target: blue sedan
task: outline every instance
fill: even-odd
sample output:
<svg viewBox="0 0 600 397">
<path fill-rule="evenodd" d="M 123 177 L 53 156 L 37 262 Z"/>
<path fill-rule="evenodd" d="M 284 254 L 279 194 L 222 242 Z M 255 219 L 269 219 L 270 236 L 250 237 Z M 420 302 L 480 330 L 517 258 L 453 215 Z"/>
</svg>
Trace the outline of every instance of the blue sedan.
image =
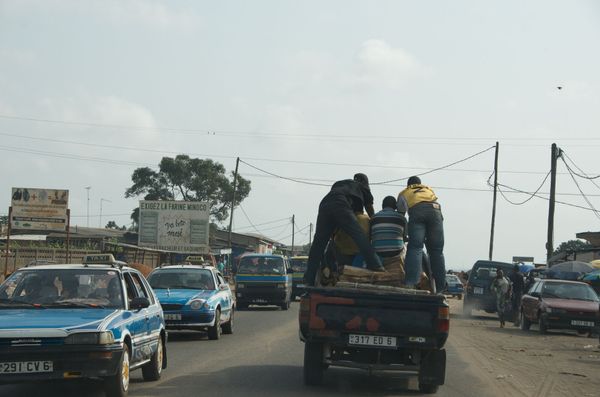
<svg viewBox="0 0 600 397">
<path fill-rule="evenodd" d="M 443 294 L 455 296 L 461 300 L 464 293 L 464 288 L 462 283 L 460 279 L 456 275 L 452 274 L 447 274 L 446 279 L 447 287 Z"/>
<path fill-rule="evenodd" d="M 104 380 L 107 396 L 125 397 L 129 389 L 130 371 L 141 367 L 145 381 L 158 380 L 167 363 L 166 356 L 166 346 L 167 336 L 161 308 L 150 286 L 139 272 L 115 260 L 111 255 L 96 255 L 85 259 L 84 264 L 31 266 L 15 271 L 0 287 L 0 383 L 27 382 L 38 380 L 80 378 L 100 378 Z"/>
<path fill-rule="evenodd" d="M 209 339 L 215 340 L 220 338 L 222 333 L 229 334 L 233 333 L 233 326 L 235 306 L 235 301 L 229 286 L 222 276 L 214 267 L 194 265 L 174 265 L 155 269 L 148 277 L 149 282 L 156 293 L 164 311 L 167 328 L 175 330 L 198 330 L 207 332 Z"/>
</svg>

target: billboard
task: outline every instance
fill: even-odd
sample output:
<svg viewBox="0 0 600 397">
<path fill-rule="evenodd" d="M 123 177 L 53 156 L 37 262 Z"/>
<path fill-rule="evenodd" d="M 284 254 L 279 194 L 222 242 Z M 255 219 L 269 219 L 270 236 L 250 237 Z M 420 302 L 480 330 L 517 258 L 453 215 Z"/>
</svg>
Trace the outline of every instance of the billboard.
<svg viewBox="0 0 600 397">
<path fill-rule="evenodd" d="M 21 188 L 12 188 L 12 196 L 11 203 L 12 211 L 10 219 L 11 230 L 30 230 L 53 231 L 66 231 L 68 223 L 68 200 L 69 190 L 53 189 Z"/>
<path fill-rule="evenodd" d="M 174 201 L 140 201 L 138 246 L 180 253 L 209 253 L 209 222 L 210 208 L 208 203 L 204 202 Z"/>
</svg>

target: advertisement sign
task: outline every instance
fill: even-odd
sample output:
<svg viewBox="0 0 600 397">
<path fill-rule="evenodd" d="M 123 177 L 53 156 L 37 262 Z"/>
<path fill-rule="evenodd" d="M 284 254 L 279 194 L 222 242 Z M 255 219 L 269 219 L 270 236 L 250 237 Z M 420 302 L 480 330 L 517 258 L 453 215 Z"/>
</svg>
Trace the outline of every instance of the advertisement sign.
<svg viewBox="0 0 600 397">
<path fill-rule="evenodd" d="M 209 204 L 204 202 L 174 201 L 148 201 L 142 200 L 140 204 L 139 229 L 139 246 L 181 253 L 209 253 L 209 219 L 210 211 Z"/>
<path fill-rule="evenodd" d="M 512 261 L 515 263 L 519 263 L 523 262 L 524 263 L 529 262 L 533 263 L 534 261 L 534 257 L 517 256 L 513 256 Z"/>
<path fill-rule="evenodd" d="M 12 198 L 11 202 L 12 210 L 10 221 L 12 230 L 32 230 L 55 231 L 66 231 L 68 216 L 67 214 L 69 190 L 46 189 L 26 188 L 12 188 Z"/>
</svg>

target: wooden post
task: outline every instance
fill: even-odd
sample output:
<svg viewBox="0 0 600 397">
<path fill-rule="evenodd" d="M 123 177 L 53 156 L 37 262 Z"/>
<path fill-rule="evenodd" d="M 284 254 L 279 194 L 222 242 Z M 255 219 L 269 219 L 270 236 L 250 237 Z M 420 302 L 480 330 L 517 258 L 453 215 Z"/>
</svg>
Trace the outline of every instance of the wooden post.
<svg viewBox="0 0 600 397">
<path fill-rule="evenodd" d="M 549 203 L 548 223 L 546 248 L 547 250 L 547 264 L 549 267 L 549 261 L 552 256 L 554 250 L 553 247 L 554 217 L 555 207 L 556 183 L 557 161 L 558 157 L 560 157 L 560 150 L 554 142 L 551 148 L 551 181 Z"/>
<path fill-rule="evenodd" d="M 291 255 L 294 256 L 294 252 L 295 234 L 295 215 L 293 215 L 292 218 L 292 240 L 291 251 Z"/>
<path fill-rule="evenodd" d="M 5 251 L 5 266 L 4 273 L 5 279 L 8 275 L 8 260 L 10 249 L 10 237 L 11 233 L 12 213 L 12 206 L 10 206 L 9 209 L 8 218 L 7 235 Z"/>
<path fill-rule="evenodd" d="M 491 227 L 489 247 L 489 260 L 492 261 L 494 244 L 495 223 L 496 211 L 497 194 L 498 186 L 498 164 L 499 146 L 499 142 L 496 142 L 495 156 L 494 169 L 494 184 L 493 203 L 492 214 Z"/>
<path fill-rule="evenodd" d="M 239 163 L 240 160 L 238 156 L 236 160 L 236 165 L 234 175 L 234 181 L 232 198 L 231 205 L 231 209 L 228 236 L 228 248 L 232 248 L 232 230 L 234 210 L 235 206 L 235 202 L 237 186 L 238 173 Z"/>
<path fill-rule="evenodd" d="M 67 209 L 67 225 L 66 230 L 67 234 L 66 239 L 66 263 L 70 263 L 70 209 Z"/>
</svg>

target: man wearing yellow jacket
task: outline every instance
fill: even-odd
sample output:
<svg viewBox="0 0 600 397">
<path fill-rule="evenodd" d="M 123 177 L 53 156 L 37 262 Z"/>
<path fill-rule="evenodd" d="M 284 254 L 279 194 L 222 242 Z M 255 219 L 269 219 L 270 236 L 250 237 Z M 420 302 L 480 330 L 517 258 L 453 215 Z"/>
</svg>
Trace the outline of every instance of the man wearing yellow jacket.
<svg viewBox="0 0 600 397">
<path fill-rule="evenodd" d="M 423 252 L 423 246 L 426 245 L 430 260 L 432 273 L 435 279 L 437 292 L 442 292 L 445 287 L 445 262 L 443 254 L 444 239 L 443 224 L 443 218 L 440 205 L 437 197 L 431 188 L 422 184 L 420 178 L 416 176 L 408 178 L 407 187 L 398 195 L 398 210 L 402 212 L 408 210 L 409 219 L 408 228 L 408 235 L 409 239 L 405 263 L 406 271 L 406 286 L 413 286 L 418 283 L 422 271 L 421 267 Z"/>
</svg>

